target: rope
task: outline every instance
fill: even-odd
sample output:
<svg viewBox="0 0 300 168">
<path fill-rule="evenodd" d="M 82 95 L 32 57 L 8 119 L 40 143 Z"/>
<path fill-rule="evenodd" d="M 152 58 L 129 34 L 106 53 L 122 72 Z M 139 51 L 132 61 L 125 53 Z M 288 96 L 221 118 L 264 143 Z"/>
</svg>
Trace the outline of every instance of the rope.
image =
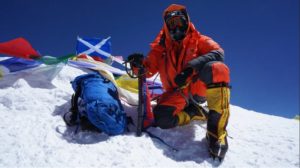
<svg viewBox="0 0 300 168">
<path fill-rule="evenodd" d="M 175 152 L 176 152 L 180 151 L 176 148 L 167 143 L 161 138 L 156 135 L 155 135 L 152 133 L 146 130 L 142 131 L 148 134 L 150 138 L 156 139 L 161 142 L 161 143 L 165 145 L 171 149 Z"/>
</svg>

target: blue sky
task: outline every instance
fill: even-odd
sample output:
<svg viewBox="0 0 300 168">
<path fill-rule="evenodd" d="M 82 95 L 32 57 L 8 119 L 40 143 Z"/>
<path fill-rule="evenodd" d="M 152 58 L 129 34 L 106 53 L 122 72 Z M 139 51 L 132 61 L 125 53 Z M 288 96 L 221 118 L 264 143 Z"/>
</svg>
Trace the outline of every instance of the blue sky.
<svg viewBox="0 0 300 168">
<path fill-rule="evenodd" d="M 147 54 L 149 50 L 149 45 L 154 39 L 162 26 L 162 12 L 167 6 L 173 3 L 179 3 L 187 7 L 191 20 L 200 32 L 211 37 L 225 49 L 225 61 L 231 69 L 231 76 L 232 94 L 231 103 L 249 109 L 264 113 L 291 118 L 300 113 L 299 112 L 299 0 L 249 0 L 245 1 L 235 0 L 228 0 L 224 1 L 212 0 L 208 1 L 200 0 L 173 1 L 167 0 L 162 1 L 114 0 L 107 1 L 103 0 L 68 1 L 58 0 L 25 0 L 1 0 L 0 11 L 0 41 L 6 41 L 21 36 L 26 38 L 41 54 L 59 56 L 75 52 L 76 39 L 78 35 L 84 37 L 112 37 L 112 47 L 113 55 L 121 55 L 125 57 L 134 52 L 140 52 Z"/>
</svg>

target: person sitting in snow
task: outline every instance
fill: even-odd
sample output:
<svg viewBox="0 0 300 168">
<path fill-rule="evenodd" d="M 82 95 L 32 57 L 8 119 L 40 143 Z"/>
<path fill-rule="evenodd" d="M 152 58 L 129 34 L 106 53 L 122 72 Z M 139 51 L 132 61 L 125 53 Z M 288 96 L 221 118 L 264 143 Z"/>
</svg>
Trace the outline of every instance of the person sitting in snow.
<svg viewBox="0 0 300 168">
<path fill-rule="evenodd" d="M 230 97 L 229 80 L 229 69 L 224 63 L 224 51 L 218 44 L 209 37 L 198 32 L 192 23 L 185 7 L 181 5 L 172 4 L 164 11 L 163 16 L 164 24 L 162 29 L 154 41 L 151 45 L 151 50 L 145 59 L 142 54 L 136 53 L 129 55 L 128 59 L 133 67 L 139 67 L 136 65 L 144 65 L 147 77 L 150 77 L 159 72 L 164 92 L 160 97 L 156 105 L 153 109 L 155 124 L 162 129 L 166 129 L 187 124 L 194 120 L 207 120 L 207 131 L 206 138 L 208 142 L 210 155 L 214 158 L 223 159 L 228 149 L 227 135 L 226 128 L 229 116 L 229 101 Z M 200 108 L 199 103 L 203 103 L 206 99 L 209 113 L 205 114 L 203 108 Z"/>
</svg>

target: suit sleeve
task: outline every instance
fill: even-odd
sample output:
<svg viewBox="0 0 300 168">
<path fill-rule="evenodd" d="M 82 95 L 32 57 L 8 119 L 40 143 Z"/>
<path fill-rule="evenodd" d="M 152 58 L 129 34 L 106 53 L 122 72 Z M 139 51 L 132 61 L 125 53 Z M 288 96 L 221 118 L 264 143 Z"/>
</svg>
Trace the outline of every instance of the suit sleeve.
<svg viewBox="0 0 300 168">
<path fill-rule="evenodd" d="M 207 36 L 201 35 L 201 37 L 198 44 L 199 52 L 199 56 L 192 60 L 188 63 L 188 66 L 191 67 L 199 72 L 203 67 L 205 64 L 211 61 L 219 61 L 224 62 L 224 51 L 220 46 L 220 45 Z"/>
<path fill-rule="evenodd" d="M 158 72 L 159 62 L 161 59 L 165 51 L 164 42 L 164 36 L 162 32 L 163 31 L 161 31 L 154 41 L 150 46 L 151 46 L 151 49 L 143 63 L 147 70 L 147 77 L 150 77 L 154 75 Z"/>
</svg>

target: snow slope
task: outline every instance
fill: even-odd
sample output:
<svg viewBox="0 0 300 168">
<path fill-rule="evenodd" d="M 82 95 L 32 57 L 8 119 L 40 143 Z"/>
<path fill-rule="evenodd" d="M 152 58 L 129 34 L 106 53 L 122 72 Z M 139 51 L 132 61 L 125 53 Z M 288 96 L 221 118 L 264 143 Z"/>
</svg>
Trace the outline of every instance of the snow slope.
<svg viewBox="0 0 300 168">
<path fill-rule="evenodd" d="M 72 128 L 67 128 L 63 122 L 62 115 L 69 109 L 72 90 L 69 82 L 77 76 L 86 72 L 66 65 L 54 79 L 51 84 L 44 79 L 46 74 L 40 73 L 31 76 L 30 71 L 5 76 L 0 82 L 0 168 L 19 167 L 98 167 L 139 167 L 212 167 L 219 166 L 208 157 L 205 138 L 204 140 L 206 123 L 194 122 L 189 125 L 167 130 L 162 130 L 158 128 L 152 128 L 149 130 L 180 151 L 175 152 L 155 139 L 151 139 L 146 133 L 141 137 L 136 137 L 133 131 L 120 136 L 109 137 L 101 133 L 81 132 L 75 135 Z M 230 150 L 220 167 L 299 167 L 299 121 L 259 113 L 231 105 L 231 115 L 228 127 Z M 136 108 L 123 103 L 127 113 L 134 115 Z"/>
</svg>

